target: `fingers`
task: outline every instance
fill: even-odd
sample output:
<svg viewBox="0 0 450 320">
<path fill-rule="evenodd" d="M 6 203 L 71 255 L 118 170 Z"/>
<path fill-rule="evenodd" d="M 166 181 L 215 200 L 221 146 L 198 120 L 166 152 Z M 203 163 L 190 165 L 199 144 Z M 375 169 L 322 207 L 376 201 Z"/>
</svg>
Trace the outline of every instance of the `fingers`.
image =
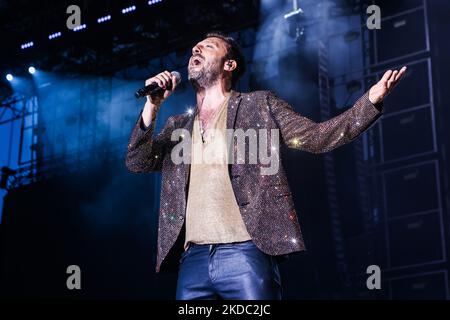
<svg viewBox="0 0 450 320">
<path fill-rule="evenodd" d="M 155 78 L 156 77 L 154 77 L 147 79 L 145 82 L 146 87 L 148 85 L 149 85 L 154 82 L 157 82 Z"/>
<path fill-rule="evenodd" d="M 401 68 L 393 78 L 393 80 L 389 88 L 391 90 L 397 85 L 402 78 L 406 72 L 407 68 L 406 66 L 405 66 Z"/>
<path fill-rule="evenodd" d="M 389 70 L 385 72 L 383 76 L 378 83 L 371 87 L 369 94 L 369 99 L 373 104 L 378 103 L 384 99 L 400 81 L 406 72 L 406 65 L 399 70 Z"/>
<path fill-rule="evenodd" d="M 407 68 L 406 65 L 399 70 L 387 70 L 380 81 L 384 86 L 385 88 L 389 90 L 393 89 L 398 83 L 402 78 L 406 72 Z"/>
<path fill-rule="evenodd" d="M 164 88 L 165 86 L 165 79 L 160 75 L 158 75 L 154 77 L 154 81 L 158 84 L 159 87 Z"/>
<path fill-rule="evenodd" d="M 396 70 L 393 72 L 392 72 L 390 77 L 387 82 L 387 88 L 389 91 L 392 87 L 395 79 L 398 73 L 398 71 Z"/>
<path fill-rule="evenodd" d="M 388 70 L 388 72 L 387 70 L 383 76 L 380 81 L 385 82 L 387 82 L 391 76 L 393 72 L 391 71 L 393 70 Z"/>
<path fill-rule="evenodd" d="M 155 77 L 161 81 L 162 82 L 157 84 L 162 88 L 165 89 L 169 86 L 170 82 L 170 77 L 169 77 L 163 72 L 159 74 Z"/>
<path fill-rule="evenodd" d="M 145 84 L 146 86 L 156 82 L 158 85 L 158 86 L 162 87 L 164 86 L 164 82 L 163 78 L 162 78 L 158 75 L 156 76 L 155 76 L 146 80 Z"/>
<path fill-rule="evenodd" d="M 176 88 L 178 84 L 177 85 L 177 81 L 176 76 L 172 75 L 171 77 L 172 85 L 172 90 L 173 92 Z"/>
<path fill-rule="evenodd" d="M 406 72 L 407 68 L 405 65 L 404 68 L 403 66 L 397 75 L 395 79 L 396 84 L 403 76 Z"/>
<path fill-rule="evenodd" d="M 172 74 L 170 72 L 166 71 L 164 71 L 163 74 L 170 80 L 172 78 Z"/>
<path fill-rule="evenodd" d="M 169 88 L 171 83 L 173 83 L 172 80 L 172 75 L 167 71 L 165 71 L 147 80 L 146 81 L 146 85 L 148 85 L 154 82 L 156 82 L 160 88 L 166 89 Z"/>
<path fill-rule="evenodd" d="M 164 80 L 164 89 L 165 89 L 170 86 L 171 80 L 171 76 L 169 72 L 165 71 L 166 72 L 162 72 L 160 75 Z"/>
<path fill-rule="evenodd" d="M 394 79 L 394 81 L 391 89 L 395 87 L 400 81 L 403 77 L 406 72 L 407 69 L 405 65 L 404 67 L 402 67 Z"/>
</svg>

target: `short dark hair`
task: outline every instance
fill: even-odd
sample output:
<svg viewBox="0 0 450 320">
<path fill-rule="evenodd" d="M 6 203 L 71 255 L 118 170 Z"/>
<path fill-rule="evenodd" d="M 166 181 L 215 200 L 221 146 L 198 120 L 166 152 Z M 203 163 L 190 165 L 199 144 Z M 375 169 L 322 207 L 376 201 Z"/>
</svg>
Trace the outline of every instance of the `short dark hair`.
<svg viewBox="0 0 450 320">
<path fill-rule="evenodd" d="M 227 60 L 235 60 L 237 64 L 236 69 L 232 73 L 231 86 L 234 87 L 245 72 L 246 68 L 246 63 L 244 55 L 241 48 L 235 39 L 219 31 L 215 31 L 213 32 L 208 32 L 205 37 L 206 38 L 216 37 L 222 40 L 226 43 L 227 51 L 225 58 Z"/>
</svg>

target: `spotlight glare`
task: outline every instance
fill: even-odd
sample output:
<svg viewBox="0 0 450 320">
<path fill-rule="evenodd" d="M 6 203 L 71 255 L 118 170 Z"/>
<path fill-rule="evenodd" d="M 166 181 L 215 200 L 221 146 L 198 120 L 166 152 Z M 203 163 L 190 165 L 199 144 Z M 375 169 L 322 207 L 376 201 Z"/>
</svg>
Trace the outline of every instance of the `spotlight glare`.
<svg viewBox="0 0 450 320">
<path fill-rule="evenodd" d="M 8 81 L 12 81 L 13 79 L 13 75 L 12 74 L 8 74 L 7 73 L 6 78 Z"/>
<path fill-rule="evenodd" d="M 28 71 L 30 74 L 34 74 L 36 71 L 36 69 L 32 66 L 31 65 L 28 69 Z"/>
<path fill-rule="evenodd" d="M 148 3 L 148 5 L 152 5 L 162 2 L 162 0 L 149 0 Z"/>
</svg>

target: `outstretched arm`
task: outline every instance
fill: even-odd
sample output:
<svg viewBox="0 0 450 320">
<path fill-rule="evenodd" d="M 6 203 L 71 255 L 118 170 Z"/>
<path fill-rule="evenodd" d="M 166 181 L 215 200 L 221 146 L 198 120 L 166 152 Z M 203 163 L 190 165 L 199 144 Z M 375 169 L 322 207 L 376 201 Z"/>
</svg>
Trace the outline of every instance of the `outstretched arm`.
<svg viewBox="0 0 450 320">
<path fill-rule="evenodd" d="M 351 141 L 357 137 L 367 129 L 381 116 L 382 112 L 380 104 L 387 95 L 399 82 L 406 70 L 405 66 L 399 71 L 387 71 L 379 82 L 376 84 L 357 101 L 354 106 L 337 116 L 323 122 L 317 123 L 296 113 L 288 103 L 280 99 L 273 94 L 269 94 L 268 98 L 268 104 L 275 120 L 281 132 L 283 140 L 289 147 L 314 153 L 323 153 L 331 150 Z"/>
</svg>

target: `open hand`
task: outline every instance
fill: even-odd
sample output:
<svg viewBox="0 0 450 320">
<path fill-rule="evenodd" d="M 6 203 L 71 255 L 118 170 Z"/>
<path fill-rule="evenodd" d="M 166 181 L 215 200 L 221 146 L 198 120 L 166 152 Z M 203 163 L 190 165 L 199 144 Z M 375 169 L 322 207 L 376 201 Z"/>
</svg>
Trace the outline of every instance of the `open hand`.
<svg viewBox="0 0 450 320">
<path fill-rule="evenodd" d="M 369 99 L 372 104 L 376 104 L 381 102 L 393 89 L 399 82 L 401 80 L 407 69 L 407 67 L 405 66 L 400 69 L 400 71 L 396 70 L 393 71 L 391 70 L 386 71 L 381 80 L 370 88 L 369 93 Z"/>
</svg>

